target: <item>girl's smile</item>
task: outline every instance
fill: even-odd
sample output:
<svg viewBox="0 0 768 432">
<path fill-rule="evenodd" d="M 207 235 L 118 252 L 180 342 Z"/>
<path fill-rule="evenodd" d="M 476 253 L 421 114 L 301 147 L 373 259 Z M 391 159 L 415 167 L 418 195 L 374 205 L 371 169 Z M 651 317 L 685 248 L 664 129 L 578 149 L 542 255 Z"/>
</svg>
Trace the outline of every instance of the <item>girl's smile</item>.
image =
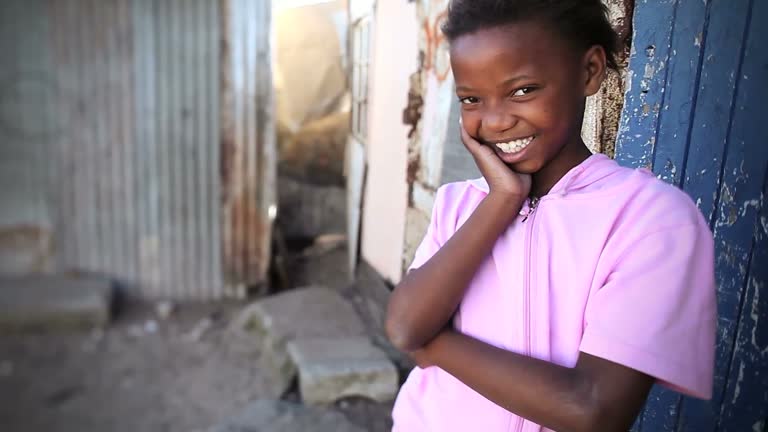
<svg viewBox="0 0 768 432">
<path fill-rule="evenodd" d="M 527 21 L 478 31 L 458 37 L 451 45 L 451 58 L 456 84 L 456 92 L 461 104 L 461 115 L 464 127 L 473 138 L 494 150 L 501 160 L 517 172 L 534 175 L 534 195 L 544 195 L 566 172 L 583 161 L 591 154 L 583 142 L 580 134 L 586 97 L 599 89 L 605 70 L 605 52 L 600 48 L 585 50 L 576 49 L 573 44 L 538 21 Z"/>
<path fill-rule="evenodd" d="M 531 136 L 493 143 L 485 143 L 494 149 L 499 157 L 506 163 L 509 165 L 518 163 L 526 157 L 526 151 L 535 141 L 535 136 Z"/>
</svg>

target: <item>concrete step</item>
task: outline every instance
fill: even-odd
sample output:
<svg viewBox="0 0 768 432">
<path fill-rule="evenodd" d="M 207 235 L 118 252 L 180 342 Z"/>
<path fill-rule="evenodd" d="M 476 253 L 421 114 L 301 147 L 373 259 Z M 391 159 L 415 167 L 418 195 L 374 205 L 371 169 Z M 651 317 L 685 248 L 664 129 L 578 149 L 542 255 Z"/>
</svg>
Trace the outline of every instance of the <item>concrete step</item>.
<svg viewBox="0 0 768 432">
<path fill-rule="evenodd" d="M 97 278 L 53 276 L 27 276 L 23 277 L 0 277 L 0 330 L 11 331 L 41 330 L 46 331 L 106 325 L 109 321 L 112 296 L 112 283 L 108 280 Z"/>
<path fill-rule="evenodd" d="M 385 352 L 373 344 L 367 328 L 351 303 L 343 298 L 337 291 L 317 286 L 294 290 L 261 300 L 246 308 L 235 322 L 240 329 L 253 333 L 262 353 L 262 361 L 285 391 L 289 388 L 295 377 L 299 377 L 299 390 L 303 401 L 309 404 L 329 404 L 347 397 L 358 396 L 381 402 L 393 400 L 398 390 L 398 371 Z"/>
<path fill-rule="evenodd" d="M 398 371 L 383 351 L 373 345 L 368 337 L 348 337 L 346 338 L 323 338 L 299 339 L 288 342 L 287 348 L 290 356 L 298 371 L 300 392 L 303 402 L 310 404 L 330 404 L 347 397 L 357 396 L 380 402 L 392 401 L 395 397 L 398 389 Z"/>
</svg>

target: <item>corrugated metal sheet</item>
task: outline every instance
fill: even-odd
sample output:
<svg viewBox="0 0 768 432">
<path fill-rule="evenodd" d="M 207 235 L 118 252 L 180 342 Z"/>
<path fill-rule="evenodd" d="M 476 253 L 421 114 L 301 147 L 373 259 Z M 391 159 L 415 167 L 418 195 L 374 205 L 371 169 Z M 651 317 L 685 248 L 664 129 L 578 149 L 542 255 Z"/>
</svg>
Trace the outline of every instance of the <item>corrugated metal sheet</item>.
<svg viewBox="0 0 768 432">
<path fill-rule="evenodd" d="M 222 206 L 225 229 L 223 255 L 225 276 L 231 284 L 252 284 L 261 282 L 267 269 L 270 252 L 271 224 L 276 212 L 276 159 L 271 61 L 270 38 L 264 36 L 270 21 L 270 1 L 222 0 L 222 68 L 226 71 L 222 75 L 221 147 L 222 155 Z"/>
<path fill-rule="evenodd" d="M 51 82 L 49 71 L 42 66 L 48 60 L 34 51 L 34 46 L 39 45 L 45 29 L 39 22 L 30 23 L 29 17 L 33 16 L 39 8 L 22 8 L 22 1 L 5 1 L 0 3 L 0 97 L 0 273 L 19 273 L 44 270 L 50 266 L 50 241 L 52 225 L 52 216 L 47 202 L 48 164 L 47 154 L 50 137 L 58 132 L 59 125 L 51 121 L 48 108 L 55 103 L 56 89 Z M 19 34 L 28 34 L 27 39 L 18 39 Z"/>
<path fill-rule="evenodd" d="M 107 274 L 146 297 L 209 299 L 244 294 L 244 287 L 263 281 L 269 254 L 268 208 L 275 194 L 263 191 L 273 185 L 273 145 L 270 110 L 256 107 L 271 103 L 271 78 L 269 74 L 269 1 L 149 0 L 3 0 L 3 15 L 17 26 L 12 38 L 2 45 L 3 52 L 26 52 L 30 63 L 9 82 L 37 77 L 49 90 L 43 106 L 55 133 L 43 134 L 34 156 L 23 156 L 20 166 L 38 190 L 18 192 L 27 202 L 42 203 L 31 220 L 44 225 L 48 219 L 54 233 L 55 271 L 77 270 Z M 226 158 L 228 126 L 219 122 L 227 118 L 235 118 L 237 144 Z M 23 136 L 19 145 L 2 149 L 18 158 L 33 140 Z M 238 46 L 227 64 L 222 48 Z M 230 105 L 220 97 L 229 91 L 236 104 Z M 35 111 L 20 114 L 26 122 L 35 117 Z M 232 263 L 239 263 L 244 271 L 231 272 Z M 235 86 L 230 90 L 224 84 L 231 77 Z M 234 32 L 222 25 L 232 21 Z M 11 106 L 27 106 L 15 99 Z"/>
</svg>

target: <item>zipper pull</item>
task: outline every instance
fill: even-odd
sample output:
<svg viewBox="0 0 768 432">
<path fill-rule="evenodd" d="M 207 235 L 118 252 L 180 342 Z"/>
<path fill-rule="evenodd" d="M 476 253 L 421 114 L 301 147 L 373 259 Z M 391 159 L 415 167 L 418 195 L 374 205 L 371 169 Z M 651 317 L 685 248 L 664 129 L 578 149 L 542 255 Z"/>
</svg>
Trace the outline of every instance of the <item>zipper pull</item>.
<svg viewBox="0 0 768 432">
<path fill-rule="evenodd" d="M 526 222 L 531 212 L 530 208 L 527 212 L 520 211 L 520 215 L 524 217 L 522 218 L 521 223 L 522 223 Z"/>
<path fill-rule="evenodd" d="M 539 197 L 532 197 L 534 198 L 529 198 L 529 201 L 527 211 L 521 210 L 520 215 L 524 217 L 521 221 L 522 223 L 526 222 L 536 209 L 539 201 Z"/>
</svg>

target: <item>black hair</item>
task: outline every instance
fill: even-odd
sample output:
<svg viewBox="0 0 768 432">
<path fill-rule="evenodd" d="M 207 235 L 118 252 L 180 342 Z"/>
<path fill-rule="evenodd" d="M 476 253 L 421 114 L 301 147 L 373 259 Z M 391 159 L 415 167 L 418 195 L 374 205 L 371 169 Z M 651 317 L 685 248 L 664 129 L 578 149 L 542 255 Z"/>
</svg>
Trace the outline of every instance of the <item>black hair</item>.
<svg viewBox="0 0 768 432">
<path fill-rule="evenodd" d="M 608 67 L 617 70 L 618 37 L 608 19 L 607 9 L 600 0 L 451 0 L 448 11 L 448 16 L 441 29 L 449 41 L 453 41 L 462 36 L 486 29 L 535 20 L 540 20 L 550 23 L 567 40 L 574 44 L 577 48 L 586 50 L 595 45 L 602 46 L 606 54 Z"/>
</svg>

